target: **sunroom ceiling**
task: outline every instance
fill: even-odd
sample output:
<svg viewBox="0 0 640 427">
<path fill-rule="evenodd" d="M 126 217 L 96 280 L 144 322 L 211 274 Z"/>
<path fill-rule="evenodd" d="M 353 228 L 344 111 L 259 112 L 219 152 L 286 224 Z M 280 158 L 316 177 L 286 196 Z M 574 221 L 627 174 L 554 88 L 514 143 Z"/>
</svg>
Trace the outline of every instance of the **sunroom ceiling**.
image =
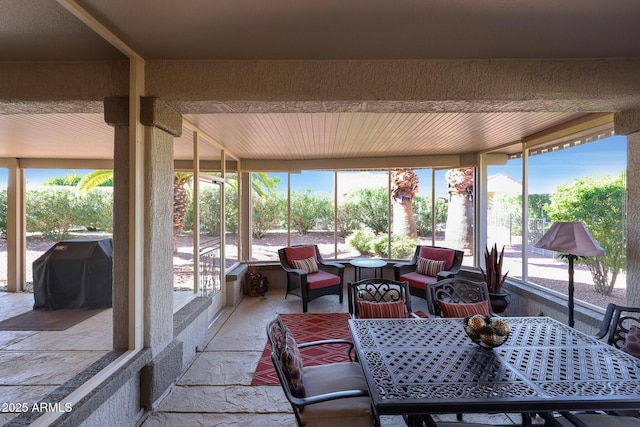
<svg viewBox="0 0 640 427">
<path fill-rule="evenodd" d="M 126 59 L 125 55 L 83 23 L 77 10 L 82 9 L 133 50 L 148 60 L 250 60 L 467 59 L 622 58 L 640 57 L 637 20 L 640 15 L 640 3 L 636 0 L 553 0 L 521 1 L 433 0 L 418 2 L 411 0 L 320 0 L 316 1 L 260 0 L 202 2 L 198 0 L 171 1 L 167 0 L 0 0 L 0 62 L 89 61 Z M 498 108 L 499 113 L 471 113 L 452 111 L 440 113 L 390 113 L 342 112 L 262 114 L 185 114 L 185 118 L 240 159 L 324 159 L 452 154 L 474 152 L 504 146 L 583 115 L 588 112 L 508 112 L 510 108 Z M 113 129 L 105 124 L 101 113 L 15 115 L 4 103 L 0 107 L 0 157 L 51 159 L 111 159 L 113 150 Z M 184 160 L 192 157 L 192 131 L 187 127 L 175 143 L 176 157 Z M 221 151 L 215 145 L 201 150 L 202 157 L 216 159 Z"/>
<path fill-rule="evenodd" d="M 221 142 L 235 155 L 242 159 L 284 160 L 389 157 L 409 157 L 427 155 L 445 155 L 487 150 L 518 141 L 523 137 L 584 115 L 576 113 L 381 113 L 289 113 L 285 114 L 236 114 L 186 115 L 186 119 L 203 129 L 212 137 Z M 190 158 L 192 133 L 187 131 L 176 143 L 178 158 Z"/>
</svg>

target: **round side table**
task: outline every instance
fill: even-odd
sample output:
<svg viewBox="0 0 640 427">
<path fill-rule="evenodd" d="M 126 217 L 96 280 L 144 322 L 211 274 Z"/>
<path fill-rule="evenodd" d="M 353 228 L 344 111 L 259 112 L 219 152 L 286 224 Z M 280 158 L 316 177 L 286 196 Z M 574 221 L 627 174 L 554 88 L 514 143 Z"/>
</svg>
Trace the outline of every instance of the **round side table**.
<svg viewBox="0 0 640 427">
<path fill-rule="evenodd" d="M 354 266 L 354 277 L 355 281 L 361 280 L 361 269 L 366 268 L 374 268 L 374 277 L 378 277 L 378 271 L 379 269 L 381 278 L 383 274 L 383 267 L 385 267 L 387 263 L 386 261 L 379 258 L 355 258 L 350 261 L 350 265 Z"/>
</svg>

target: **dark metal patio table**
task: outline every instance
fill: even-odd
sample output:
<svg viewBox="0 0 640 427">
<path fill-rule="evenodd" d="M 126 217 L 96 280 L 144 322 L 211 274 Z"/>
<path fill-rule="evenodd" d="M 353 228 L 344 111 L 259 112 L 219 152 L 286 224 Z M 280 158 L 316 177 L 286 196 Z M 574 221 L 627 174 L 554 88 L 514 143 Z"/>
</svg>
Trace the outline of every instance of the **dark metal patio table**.
<svg viewBox="0 0 640 427">
<path fill-rule="evenodd" d="M 617 349 L 548 317 L 514 317 L 502 318 L 509 326 L 511 332 L 505 344 L 493 349 L 483 349 L 466 337 L 461 319 L 432 318 L 418 319 L 351 319 L 349 323 L 358 356 L 364 371 L 374 406 L 379 415 L 407 415 L 411 423 L 422 425 L 420 414 L 455 413 L 498 413 L 505 412 L 528 413 L 579 410 L 640 409 L 640 360 Z"/>
</svg>

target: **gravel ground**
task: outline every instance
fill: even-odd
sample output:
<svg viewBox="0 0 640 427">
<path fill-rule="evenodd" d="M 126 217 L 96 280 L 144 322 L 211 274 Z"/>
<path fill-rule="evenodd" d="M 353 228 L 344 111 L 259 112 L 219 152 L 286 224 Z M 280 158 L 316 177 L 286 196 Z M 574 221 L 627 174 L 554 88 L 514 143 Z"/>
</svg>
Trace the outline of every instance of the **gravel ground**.
<svg viewBox="0 0 640 427">
<path fill-rule="evenodd" d="M 568 265 L 561 260 L 545 258 L 535 254 L 529 254 L 529 280 L 533 282 L 565 294 L 567 290 L 568 276 Z M 604 308 L 608 302 L 612 302 L 624 305 L 626 300 L 624 287 L 626 283 L 626 278 L 624 274 L 619 274 L 612 296 L 598 295 L 593 289 L 593 282 L 589 271 L 586 266 L 576 265 L 574 277 L 575 289 L 575 298 Z M 176 288 L 190 288 L 192 282 L 193 260 L 191 236 L 185 235 L 180 238 L 178 244 L 178 250 L 174 256 L 174 283 Z M 31 288 L 32 263 L 56 242 L 39 237 L 28 237 L 27 242 L 27 288 Z M 286 246 L 286 233 L 271 233 L 260 239 L 253 239 L 254 256 L 258 257 L 273 254 L 277 248 Z M 522 272 L 518 247 L 507 247 L 505 265 L 511 272 Z M 0 290 L 6 290 L 7 243 L 5 239 L 0 239 Z M 333 252 L 333 233 L 314 233 L 313 240 L 319 244 L 323 252 Z M 360 256 L 346 245 L 338 244 L 339 257 L 348 258 Z M 292 235 L 292 245 L 308 241 L 309 237 Z M 103 234 L 80 234 L 72 237 L 94 238 L 106 236 Z M 235 247 L 235 238 L 228 238 L 227 243 L 228 247 Z M 510 273 L 514 277 L 518 276 L 514 273 Z"/>
</svg>

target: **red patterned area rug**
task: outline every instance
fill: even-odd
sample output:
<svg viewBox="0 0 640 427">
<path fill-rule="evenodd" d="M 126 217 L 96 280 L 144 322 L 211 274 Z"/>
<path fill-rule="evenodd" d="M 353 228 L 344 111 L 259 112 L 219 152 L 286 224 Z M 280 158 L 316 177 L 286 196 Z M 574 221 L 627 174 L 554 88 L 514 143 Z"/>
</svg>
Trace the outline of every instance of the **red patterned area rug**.
<svg viewBox="0 0 640 427">
<path fill-rule="evenodd" d="M 332 339 L 340 339 L 353 340 L 348 325 L 349 313 L 301 313 L 297 314 L 280 314 L 284 325 L 290 329 L 297 343 L 301 343 L 319 340 Z M 309 348 L 301 349 L 301 355 L 305 366 L 310 366 L 331 363 L 349 361 L 345 345 L 323 345 Z M 254 373 L 251 385 L 265 385 L 280 384 L 273 366 L 270 355 L 270 345 L 267 341 L 261 357 Z M 421 317 L 428 317 L 425 313 L 419 311 L 415 313 Z"/>
<path fill-rule="evenodd" d="M 328 339 L 342 339 L 353 340 L 348 325 L 349 313 L 301 313 L 299 314 L 280 314 L 284 325 L 290 329 L 295 339 L 299 343 Z M 349 361 L 347 354 L 347 347 L 343 345 L 323 345 L 305 349 L 301 349 L 301 355 L 305 366 L 310 366 L 338 362 Z M 267 340 L 264 350 L 256 368 L 251 385 L 280 384 L 270 357 L 270 346 Z"/>
</svg>

